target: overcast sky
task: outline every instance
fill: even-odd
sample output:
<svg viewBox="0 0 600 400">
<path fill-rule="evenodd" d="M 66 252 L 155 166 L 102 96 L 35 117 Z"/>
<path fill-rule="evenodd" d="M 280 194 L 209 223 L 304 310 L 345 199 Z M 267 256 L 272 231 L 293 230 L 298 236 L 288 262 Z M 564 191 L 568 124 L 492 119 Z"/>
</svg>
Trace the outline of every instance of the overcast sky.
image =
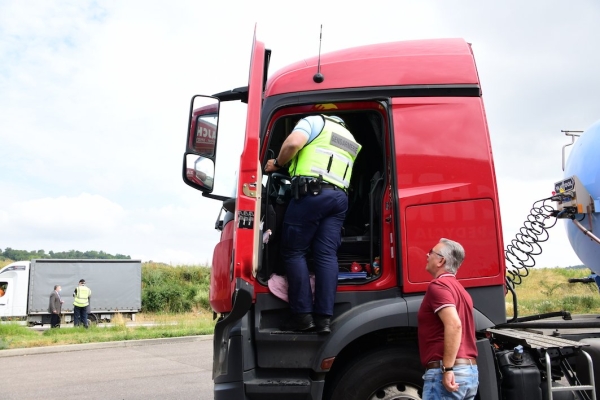
<svg viewBox="0 0 600 400">
<path fill-rule="evenodd" d="M 414 39 L 462 37 L 472 44 L 481 81 L 495 159 L 505 243 L 509 243 L 524 222 L 534 201 L 550 195 L 555 181 L 562 179 L 561 146 L 569 142 L 560 129 L 584 130 L 600 118 L 600 23 L 600 3 L 596 1 L 503 1 L 493 5 L 478 1 L 383 1 L 362 3 L 305 1 L 295 4 L 278 1 L 38 1 L 2 0 L 0 10 L 0 248 L 53 251 L 94 250 L 175 264 L 209 263 L 220 234 L 213 227 L 221 204 L 202 195 L 182 182 L 181 173 L 190 97 L 195 94 L 210 94 L 246 85 L 254 25 L 258 23 L 258 37 L 273 51 L 270 72 L 318 52 L 319 24 L 323 24 L 322 52 L 375 43 Z M 567 266 L 581 263 L 570 247 L 561 222 L 549 232 L 551 238 L 536 262 L 541 266 Z M 217 174 L 233 181 L 234 171 L 218 166 Z M 239 145 L 227 151 L 233 165 L 238 164 Z M 243 131 L 236 129 L 228 144 L 241 143 Z"/>
</svg>

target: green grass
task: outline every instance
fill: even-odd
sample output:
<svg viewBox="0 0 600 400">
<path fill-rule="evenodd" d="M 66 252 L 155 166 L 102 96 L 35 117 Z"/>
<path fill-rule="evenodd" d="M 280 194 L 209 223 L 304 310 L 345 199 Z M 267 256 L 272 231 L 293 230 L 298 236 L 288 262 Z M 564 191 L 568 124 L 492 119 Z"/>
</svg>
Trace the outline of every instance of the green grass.
<svg viewBox="0 0 600 400">
<path fill-rule="evenodd" d="M 533 268 L 528 276 L 523 278 L 522 284 L 515 287 L 517 295 L 519 316 L 524 316 L 542 313 L 560 311 L 568 311 L 574 314 L 600 314 L 600 295 L 596 283 L 568 283 L 568 278 L 582 278 L 588 276 L 590 271 L 586 269 L 575 269 L 553 268 L 537 269 Z M 509 318 L 513 313 L 512 297 L 509 293 L 506 298 L 506 310 Z"/>
<path fill-rule="evenodd" d="M 22 347 L 17 344 L 25 340 L 33 341 L 37 340 L 39 335 L 38 333 L 18 324 L 14 323 L 7 323 L 5 324 L 0 324 L 0 350 L 11 348 Z"/>
<path fill-rule="evenodd" d="M 142 269 L 142 312 L 137 315 L 137 323 L 154 322 L 161 325 L 151 327 L 139 326 L 127 326 L 122 318 L 113 319 L 114 327 L 92 327 L 88 330 L 71 328 L 45 331 L 41 333 L 16 324 L 0 324 L 0 350 L 4 349 L 127 340 L 175 337 L 208 334 L 213 333 L 214 325 L 208 302 L 208 287 L 210 279 L 210 269 L 200 266 L 179 266 L 175 267 L 154 263 L 144 263 Z M 523 282 L 515 288 L 518 298 L 519 316 L 523 316 L 564 310 L 576 314 L 587 313 L 600 314 L 600 296 L 596 284 L 568 283 L 568 279 L 584 277 L 590 273 L 588 269 L 575 269 L 553 268 L 539 269 L 533 268 Z M 512 297 L 508 294 L 505 304 L 508 318 L 512 316 Z M 9 264 L 10 260 L 0 261 L 0 267 Z"/>
<path fill-rule="evenodd" d="M 123 318 L 116 318 L 112 321 L 113 327 L 91 326 L 87 330 L 82 327 L 72 328 L 50 329 L 40 332 L 15 323 L 8 323 L 0 324 L 0 349 L 8 349 L 88 343 L 177 337 L 212 334 L 214 327 L 214 322 L 210 313 L 168 314 L 140 315 L 136 322 L 139 324 L 153 322 L 159 324 L 155 326 L 128 326 Z"/>
<path fill-rule="evenodd" d="M 158 263 L 149 262 L 142 264 L 142 312 L 137 314 L 136 321 L 140 324 L 146 322 L 158 323 L 158 326 L 127 326 L 124 320 L 119 316 L 113 319 L 111 327 L 93 326 L 88 330 L 71 328 L 47 330 L 42 333 L 17 324 L 0 324 L 0 350 L 4 349 L 85 343 L 143 339 L 164 338 L 209 334 L 214 331 L 214 323 L 210 309 L 209 298 L 210 269 L 205 266 L 174 266 Z M 11 260 L 0 260 L 0 268 L 11 263 Z"/>
</svg>

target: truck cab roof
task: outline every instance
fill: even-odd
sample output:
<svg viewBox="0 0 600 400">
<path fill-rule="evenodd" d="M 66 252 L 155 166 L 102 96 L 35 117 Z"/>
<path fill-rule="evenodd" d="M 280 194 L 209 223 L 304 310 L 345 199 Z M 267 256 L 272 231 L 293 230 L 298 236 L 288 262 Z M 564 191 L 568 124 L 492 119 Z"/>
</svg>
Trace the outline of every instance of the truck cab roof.
<svg viewBox="0 0 600 400">
<path fill-rule="evenodd" d="M 346 49 L 320 55 L 320 68 L 325 80 L 321 83 L 315 83 L 312 78 L 317 71 L 319 57 L 308 58 L 285 67 L 274 73 L 267 82 L 265 97 L 286 93 L 319 90 L 349 88 L 348 83 L 352 81 L 352 87 L 403 86 L 412 85 L 437 85 L 468 84 L 479 85 L 479 80 L 471 47 L 464 39 L 432 39 L 374 44 Z"/>
</svg>

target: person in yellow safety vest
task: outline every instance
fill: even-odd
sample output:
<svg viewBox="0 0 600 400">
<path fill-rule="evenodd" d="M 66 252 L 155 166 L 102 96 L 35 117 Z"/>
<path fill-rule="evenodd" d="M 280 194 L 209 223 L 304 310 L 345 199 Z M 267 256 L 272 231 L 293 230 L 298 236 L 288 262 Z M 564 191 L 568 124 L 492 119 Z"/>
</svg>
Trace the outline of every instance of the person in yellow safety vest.
<svg viewBox="0 0 600 400">
<path fill-rule="evenodd" d="M 336 116 L 313 115 L 301 119 L 284 142 L 277 157 L 266 162 L 265 169 L 267 173 L 278 171 L 283 165 L 290 163 L 288 170 L 292 180 L 292 199 L 286 211 L 283 224 L 281 249 L 288 280 L 288 298 L 292 316 L 282 327 L 282 331 L 306 331 L 313 330 L 320 334 L 329 334 L 338 280 L 338 268 L 337 251 L 341 243 L 341 232 L 348 205 L 347 191 L 350 181 L 354 162 L 362 146 L 357 143 L 342 119 Z M 315 284 L 314 305 L 306 258 L 308 250 L 312 249 L 315 272 Z"/>
<path fill-rule="evenodd" d="M 74 309 L 74 326 L 78 326 L 82 323 L 86 329 L 89 327 L 88 322 L 88 312 L 89 300 L 91 297 L 91 289 L 85 286 L 85 280 L 80 278 L 78 287 L 76 287 L 73 296 L 75 298 L 73 303 Z"/>
</svg>

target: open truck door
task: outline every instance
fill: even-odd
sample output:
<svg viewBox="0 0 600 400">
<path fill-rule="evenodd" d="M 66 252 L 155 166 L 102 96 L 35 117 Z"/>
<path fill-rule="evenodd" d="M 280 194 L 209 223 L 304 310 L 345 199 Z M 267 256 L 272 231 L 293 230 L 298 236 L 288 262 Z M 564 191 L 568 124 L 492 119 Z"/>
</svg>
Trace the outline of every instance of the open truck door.
<svg viewBox="0 0 600 400">
<path fill-rule="evenodd" d="M 266 69 L 266 53 L 264 44 L 256 40 L 255 33 L 251 60 L 248 89 L 248 102 L 244 144 L 243 151 L 241 155 L 237 188 L 237 198 L 235 214 L 234 239 L 234 276 L 240 273 L 237 277 L 247 281 L 252 280 L 256 273 L 258 258 L 260 231 L 262 172 L 259 156 L 260 140 L 260 120 Z"/>
<path fill-rule="evenodd" d="M 231 278 L 229 290 L 223 290 L 221 294 L 211 293 L 211 297 L 218 296 L 225 301 L 231 302 L 231 311 L 216 324 L 214 332 L 214 346 L 213 379 L 218 380 L 220 376 L 228 375 L 227 359 L 231 340 L 242 339 L 238 336 L 231 338 L 230 331 L 248 311 L 251 307 L 254 299 L 254 292 L 252 283 L 258 267 L 258 252 L 260 236 L 260 227 L 262 179 L 262 170 L 259 157 L 260 137 L 260 119 L 268 59 L 270 52 L 266 51 L 264 43 L 257 41 L 255 31 L 252 48 L 247 96 L 247 115 L 243 151 L 240 158 L 237 187 L 237 196 L 234 213 L 231 267 L 226 270 Z M 217 302 L 215 298 L 211 298 L 211 305 Z"/>
<path fill-rule="evenodd" d="M 231 271 L 230 291 L 223 290 L 224 301 L 233 301 L 231 311 L 215 325 L 213 347 L 214 354 L 213 365 L 213 379 L 218 382 L 218 377 L 228 373 L 227 358 L 231 339 L 230 330 L 250 309 L 254 300 L 254 291 L 252 281 L 255 277 L 258 267 L 258 254 L 261 225 L 260 227 L 262 179 L 262 170 L 259 157 L 260 139 L 260 119 L 268 59 L 270 52 L 266 51 L 264 43 L 257 41 L 255 30 L 251 57 L 248 87 L 248 103 L 244 143 L 240 161 L 237 189 L 237 198 L 234 212 L 235 216 L 233 230 L 233 249 Z M 211 293 L 211 306 L 215 300 L 216 293 Z M 234 338 L 240 339 L 241 335 Z"/>
<path fill-rule="evenodd" d="M 215 249 L 211 274 L 210 304 L 214 311 L 222 314 L 222 318 L 216 324 L 214 334 L 214 351 L 213 380 L 227 373 L 227 354 L 229 347 L 230 330 L 250 309 L 254 299 L 253 282 L 258 268 L 258 251 L 261 238 L 261 217 L 262 168 L 259 157 L 260 139 L 260 117 L 270 51 L 265 49 L 264 43 L 257 41 L 255 31 L 252 48 L 248 86 L 209 96 L 194 96 L 192 100 L 188 130 L 188 138 L 183 163 L 183 178 L 185 183 L 203 192 L 203 196 L 222 200 L 226 210 L 234 214 L 234 219 L 223 231 L 222 235 L 229 235 L 230 240 L 222 239 Z M 235 203 L 228 198 L 213 195 L 215 163 L 217 156 L 216 145 L 219 133 L 219 107 L 220 101 L 240 100 L 247 103 L 247 114 L 243 150 L 240 159 Z"/>
</svg>

